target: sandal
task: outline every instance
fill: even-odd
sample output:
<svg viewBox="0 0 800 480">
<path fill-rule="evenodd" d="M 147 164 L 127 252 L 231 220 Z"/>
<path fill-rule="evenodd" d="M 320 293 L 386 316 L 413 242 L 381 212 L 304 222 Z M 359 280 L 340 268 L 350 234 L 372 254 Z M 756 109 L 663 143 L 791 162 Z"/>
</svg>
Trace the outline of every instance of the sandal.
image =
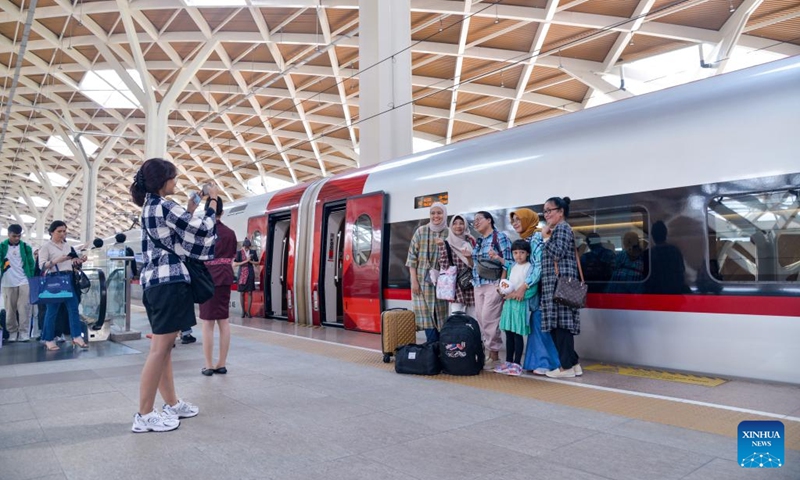
<svg viewBox="0 0 800 480">
<path fill-rule="evenodd" d="M 73 348 L 79 348 L 83 350 L 87 350 L 89 349 L 89 345 L 83 341 L 79 342 L 78 342 L 74 340 L 72 342 Z"/>
<path fill-rule="evenodd" d="M 46 342 L 44 346 L 45 349 L 49 351 L 56 351 L 60 349 L 58 345 L 56 343 L 52 342 Z"/>
</svg>

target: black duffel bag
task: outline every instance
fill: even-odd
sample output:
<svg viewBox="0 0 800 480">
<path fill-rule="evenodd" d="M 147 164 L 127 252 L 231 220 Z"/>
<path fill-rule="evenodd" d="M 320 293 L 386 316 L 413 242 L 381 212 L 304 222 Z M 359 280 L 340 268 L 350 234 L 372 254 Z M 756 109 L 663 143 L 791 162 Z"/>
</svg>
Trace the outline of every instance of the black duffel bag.
<svg viewBox="0 0 800 480">
<path fill-rule="evenodd" d="M 424 344 L 410 344 L 399 347 L 395 353 L 395 372 L 402 374 L 429 375 L 438 375 L 441 371 L 441 365 L 439 357 L 439 347 L 437 342 L 429 342 Z"/>
</svg>

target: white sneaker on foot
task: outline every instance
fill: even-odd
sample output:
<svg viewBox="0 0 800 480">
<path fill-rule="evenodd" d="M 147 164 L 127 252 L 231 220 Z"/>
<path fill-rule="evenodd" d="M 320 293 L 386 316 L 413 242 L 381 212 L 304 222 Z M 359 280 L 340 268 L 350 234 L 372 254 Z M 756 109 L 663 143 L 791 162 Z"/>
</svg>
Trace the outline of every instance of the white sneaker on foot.
<svg viewBox="0 0 800 480">
<path fill-rule="evenodd" d="M 536 375 L 543 376 L 547 374 L 548 370 L 545 368 L 535 368 L 537 369 L 533 370 L 533 374 Z"/>
<path fill-rule="evenodd" d="M 135 433 L 142 433 L 150 431 L 159 432 L 164 432 L 177 429 L 180 425 L 180 421 L 176 418 L 167 417 L 158 413 L 154 408 L 153 412 L 143 416 L 138 413 L 135 414 L 133 422 L 132 431 Z"/>
<path fill-rule="evenodd" d="M 583 375 L 583 371 L 580 365 L 581 364 L 575 364 L 573 367 L 575 374 L 575 376 L 581 376 Z"/>
<path fill-rule="evenodd" d="M 162 408 L 163 414 L 168 417 L 176 419 L 183 418 L 189 418 L 198 415 L 199 411 L 199 407 L 193 405 L 180 399 L 176 405 L 172 406 L 165 404 Z"/>
<path fill-rule="evenodd" d="M 565 370 L 557 369 L 552 370 L 547 372 L 546 376 L 550 378 L 571 378 L 575 377 L 575 372 L 573 368 L 570 368 Z"/>
</svg>

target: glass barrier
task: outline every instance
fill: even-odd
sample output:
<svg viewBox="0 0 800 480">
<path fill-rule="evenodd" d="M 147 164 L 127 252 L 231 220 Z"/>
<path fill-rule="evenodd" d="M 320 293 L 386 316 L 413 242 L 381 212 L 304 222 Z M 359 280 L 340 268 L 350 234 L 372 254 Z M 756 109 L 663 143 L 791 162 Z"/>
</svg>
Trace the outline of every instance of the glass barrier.
<svg viewBox="0 0 800 480">
<path fill-rule="evenodd" d="M 93 326 L 101 325 L 105 322 L 107 311 L 107 288 L 105 275 L 102 270 L 94 268 L 84 268 L 83 270 L 90 282 L 90 286 L 88 290 L 81 292 L 79 310 L 81 319 L 90 329 Z"/>
</svg>

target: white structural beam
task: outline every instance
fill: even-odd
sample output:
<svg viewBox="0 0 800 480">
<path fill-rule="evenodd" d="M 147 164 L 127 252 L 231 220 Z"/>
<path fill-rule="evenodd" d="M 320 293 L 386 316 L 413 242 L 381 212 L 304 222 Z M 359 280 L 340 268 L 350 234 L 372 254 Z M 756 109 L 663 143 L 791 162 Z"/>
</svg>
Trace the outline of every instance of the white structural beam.
<svg viewBox="0 0 800 480">
<path fill-rule="evenodd" d="M 529 51 L 530 56 L 526 62 L 517 84 L 516 90 L 507 119 L 507 124 L 508 128 L 513 128 L 521 100 L 531 76 L 550 28 L 552 20 L 557 10 L 559 4 L 559 0 L 548 0 L 545 9 L 545 13 L 544 22 L 540 23 Z"/>
<path fill-rule="evenodd" d="M 470 16 L 472 5 L 472 0 L 463 0 L 463 8 L 461 26 L 459 37 L 455 67 L 453 77 L 453 88 L 451 89 L 450 112 L 446 132 L 446 144 L 449 144 L 452 138 L 453 128 L 455 120 L 458 95 L 458 87 L 461 81 L 461 75 L 464 57 L 463 56 L 466 45 L 470 27 L 471 20 Z"/>
<path fill-rule="evenodd" d="M 748 21 L 753 13 L 763 2 L 763 0 L 744 0 L 728 19 L 720 30 L 721 38 L 719 42 L 715 45 L 710 54 L 705 60 L 705 63 L 716 69 L 715 73 L 719 73 L 723 72 L 732 52 L 744 30 Z"/>
</svg>

